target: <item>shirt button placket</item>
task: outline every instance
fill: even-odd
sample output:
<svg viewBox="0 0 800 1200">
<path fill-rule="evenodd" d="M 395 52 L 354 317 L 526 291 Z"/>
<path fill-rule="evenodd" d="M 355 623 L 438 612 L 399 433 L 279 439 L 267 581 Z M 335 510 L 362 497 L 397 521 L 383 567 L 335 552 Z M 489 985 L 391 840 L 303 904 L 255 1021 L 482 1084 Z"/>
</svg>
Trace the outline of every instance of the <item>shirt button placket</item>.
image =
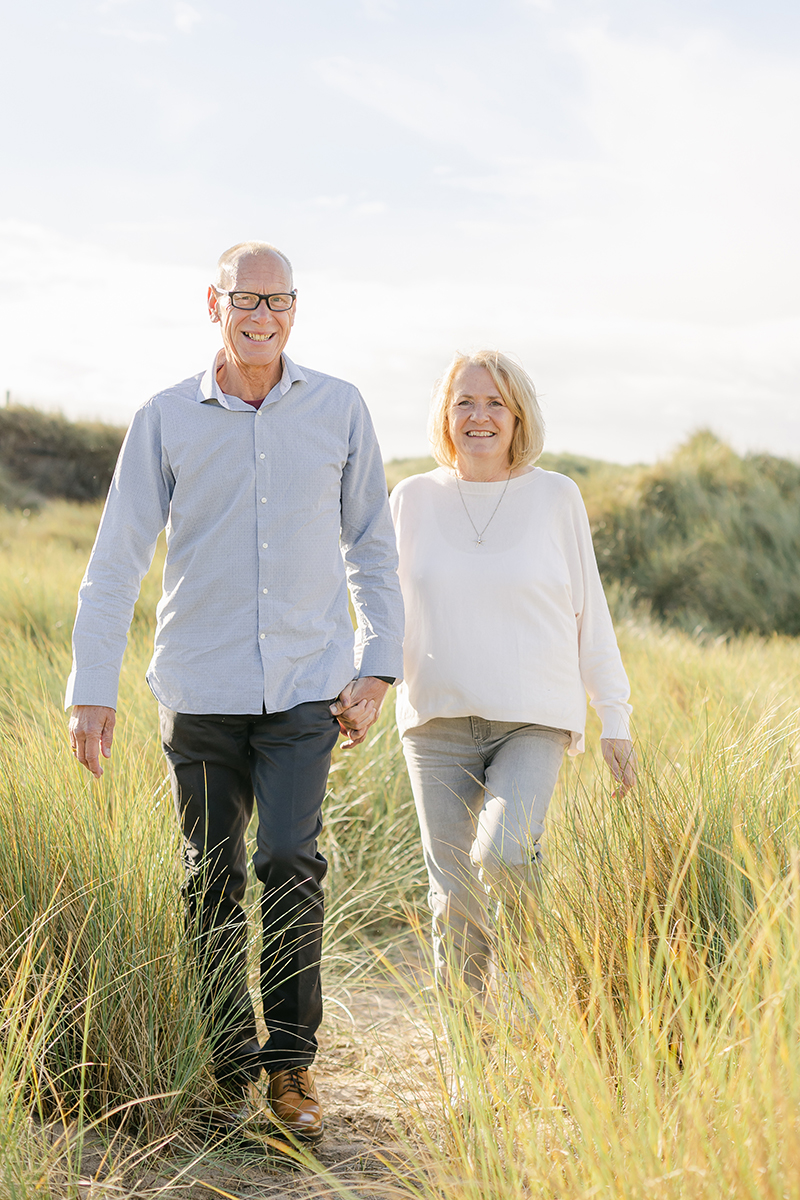
<svg viewBox="0 0 800 1200">
<path fill-rule="evenodd" d="M 254 431 L 256 506 L 258 553 L 258 588 L 259 640 L 262 644 L 266 642 L 271 617 L 267 608 L 271 581 L 268 577 L 268 562 L 265 552 L 269 544 L 269 533 L 268 528 L 270 507 L 269 502 L 269 462 L 264 446 L 267 424 L 262 410 L 258 410 L 254 424 Z M 262 656 L 266 650 L 265 644 L 262 648 Z"/>
</svg>

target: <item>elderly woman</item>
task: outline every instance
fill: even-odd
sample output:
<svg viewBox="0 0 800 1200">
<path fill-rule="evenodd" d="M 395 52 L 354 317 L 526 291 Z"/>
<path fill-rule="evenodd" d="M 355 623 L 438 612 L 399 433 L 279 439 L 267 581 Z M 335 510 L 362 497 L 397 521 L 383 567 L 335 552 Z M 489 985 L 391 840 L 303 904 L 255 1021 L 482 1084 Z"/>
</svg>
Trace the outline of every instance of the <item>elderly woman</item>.
<svg viewBox="0 0 800 1200">
<path fill-rule="evenodd" d="M 494 924 L 489 914 L 494 909 L 520 939 L 531 936 L 540 881 L 540 840 L 563 754 L 583 751 L 587 693 L 602 722 L 602 753 L 623 793 L 635 783 L 635 760 L 629 733 L 629 690 L 595 560 L 588 520 L 578 487 L 570 478 L 534 466 L 543 448 L 543 421 L 532 382 L 522 368 L 499 351 L 456 356 L 435 390 L 430 432 L 438 469 L 402 480 L 390 497 L 400 553 L 400 577 L 407 615 L 403 683 L 398 691 L 398 722 L 417 808 L 430 885 L 436 967 L 441 982 L 461 978 L 473 994 L 483 993 L 489 973 Z"/>
</svg>

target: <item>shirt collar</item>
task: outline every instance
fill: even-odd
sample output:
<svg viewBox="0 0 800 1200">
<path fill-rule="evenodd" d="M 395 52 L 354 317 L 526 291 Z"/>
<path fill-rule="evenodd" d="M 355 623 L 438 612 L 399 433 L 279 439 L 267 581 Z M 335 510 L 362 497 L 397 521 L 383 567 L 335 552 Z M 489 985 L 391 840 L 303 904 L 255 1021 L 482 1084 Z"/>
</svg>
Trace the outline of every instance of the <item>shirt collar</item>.
<svg viewBox="0 0 800 1200">
<path fill-rule="evenodd" d="M 213 402 L 230 410 L 245 411 L 253 411 L 253 407 L 237 397 L 228 395 L 222 391 L 217 381 L 217 370 L 220 364 L 220 357 L 225 352 L 221 348 L 215 355 L 209 368 L 201 377 L 196 398 L 198 403 Z M 295 382 L 308 382 L 305 374 L 287 355 L 282 354 L 282 374 L 278 383 L 266 397 L 264 403 L 271 403 L 284 396 Z"/>
</svg>

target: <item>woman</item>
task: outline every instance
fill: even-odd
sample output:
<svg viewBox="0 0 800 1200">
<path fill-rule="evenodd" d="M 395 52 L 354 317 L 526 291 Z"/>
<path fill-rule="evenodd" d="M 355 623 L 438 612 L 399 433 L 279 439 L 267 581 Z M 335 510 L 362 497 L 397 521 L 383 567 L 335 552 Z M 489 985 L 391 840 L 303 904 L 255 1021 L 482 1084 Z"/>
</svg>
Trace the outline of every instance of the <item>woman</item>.
<svg viewBox="0 0 800 1200">
<path fill-rule="evenodd" d="M 603 723 L 601 749 L 622 794 L 635 783 L 635 761 L 629 731 L 628 687 L 594 555 L 588 520 L 578 488 L 570 478 L 534 466 L 543 448 L 543 422 L 532 382 L 522 368 L 500 352 L 456 355 L 435 391 L 429 432 L 439 468 L 401 481 L 390 498 L 400 552 L 400 577 L 406 609 L 405 681 L 398 690 L 398 722 L 415 799 L 430 882 L 436 968 L 440 980 L 454 984 L 458 975 L 474 995 L 484 992 L 490 966 L 493 927 L 486 910 L 495 906 L 519 939 L 533 932 L 541 862 L 539 841 L 564 752 L 583 751 L 587 692 Z"/>
</svg>

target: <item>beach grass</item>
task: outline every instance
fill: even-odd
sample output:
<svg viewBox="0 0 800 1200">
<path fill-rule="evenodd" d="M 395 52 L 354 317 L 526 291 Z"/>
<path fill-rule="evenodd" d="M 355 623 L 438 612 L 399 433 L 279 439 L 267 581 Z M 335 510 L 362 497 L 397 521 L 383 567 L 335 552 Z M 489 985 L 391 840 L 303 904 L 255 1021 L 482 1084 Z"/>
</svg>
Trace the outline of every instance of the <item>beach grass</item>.
<svg viewBox="0 0 800 1200">
<path fill-rule="evenodd" d="M 615 797 L 596 750 L 599 729 L 591 713 L 586 756 L 565 763 L 551 811 L 543 939 L 523 971 L 512 946 L 498 946 L 505 981 L 504 1002 L 477 1023 L 399 965 L 412 938 L 428 953 L 424 874 L 412 802 L 389 710 L 363 747 L 334 754 L 322 847 L 331 865 L 327 885 L 326 977 L 328 989 L 382 985 L 405 991 L 405 1003 L 434 1038 L 435 1058 L 416 1081 L 416 1101 L 397 1114 L 396 1135 L 406 1148 L 392 1185 L 398 1195 L 455 1200 L 516 1197 L 767 1198 L 800 1197 L 800 1071 L 796 1046 L 800 1021 L 800 832 L 798 825 L 800 643 L 783 637 L 712 638 L 661 627 L 621 594 L 615 598 L 620 642 L 633 687 L 642 783 L 624 799 Z M 32 514 L 0 514 L 0 628 L 4 649 L 0 664 L 0 987 L 0 1197 L 86 1195 L 88 1147 L 93 1147 L 92 1185 L 127 1196 L 145 1161 L 203 1150 L 193 1132 L 212 1085 L 191 956 L 183 931 L 179 842 L 156 726 L 155 703 L 144 682 L 160 564 L 146 580 L 126 653 L 114 754 L 99 785 L 77 767 L 68 751 L 62 697 L 75 599 L 99 510 L 59 503 Z M 320 1194 L 357 1194 L 320 1168 Z M 180 1171 L 161 1194 L 185 1187 Z"/>
</svg>

